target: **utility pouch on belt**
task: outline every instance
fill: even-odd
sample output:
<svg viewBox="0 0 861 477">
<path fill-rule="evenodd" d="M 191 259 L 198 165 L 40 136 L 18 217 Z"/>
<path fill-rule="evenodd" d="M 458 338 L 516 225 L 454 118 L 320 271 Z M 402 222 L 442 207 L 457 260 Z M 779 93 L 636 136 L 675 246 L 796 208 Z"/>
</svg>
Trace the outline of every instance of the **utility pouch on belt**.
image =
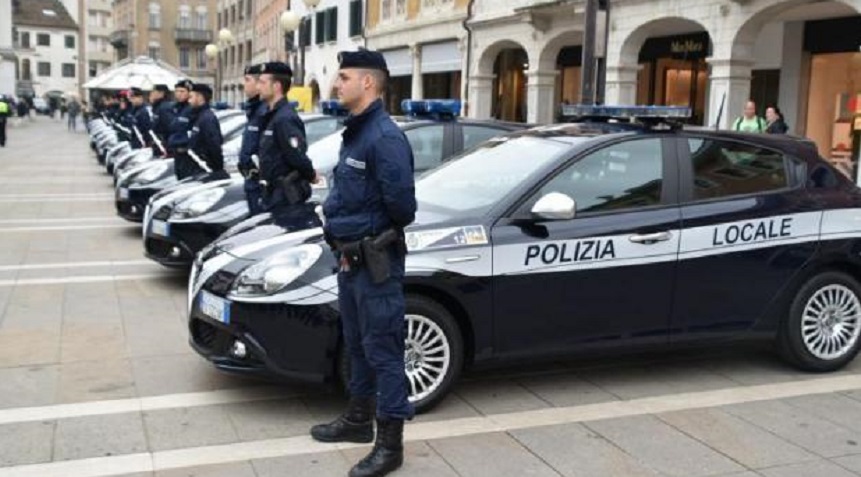
<svg viewBox="0 0 861 477">
<path fill-rule="evenodd" d="M 362 241 L 357 241 L 355 242 L 341 243 L 339 249 L 341 252 L 343 257 L 349 265 L 349 269 L 356 270 L 363 264 L 363 258 Z"/>
<path fill-rule="evenodd" d="M 394 243 L 399 239 L 399 235 L 397 231 L 393 229 L 389 229 L 378 236 L 373 238 L 368 238 L 361 241 L 361 246 L 367 268 L 374 284 L 380 284 L 386 281 L 390 276 L 390 263 L 389 246 Z"/>
</svg>

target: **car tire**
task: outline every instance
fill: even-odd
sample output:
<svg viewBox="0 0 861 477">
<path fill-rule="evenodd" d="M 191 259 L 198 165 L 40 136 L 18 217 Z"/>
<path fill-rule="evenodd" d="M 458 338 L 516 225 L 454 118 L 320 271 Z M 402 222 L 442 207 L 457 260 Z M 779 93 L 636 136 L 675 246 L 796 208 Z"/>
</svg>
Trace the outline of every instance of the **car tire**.
<svg viewBox="0 0 861 477">
<path fill-rule="evenodd" d="M 803 370 L 817 372 L 827 372 L 840 369 L 855 358 L 861 348 L 861 285 L 852 277 L 844 273 L 833 271 L 827 271 L 816 275 L 809 279 L 800 287 L 789 305 L 788 312 L 779 332 L 778 347 L 783 357 L 792 364 Z"/>
<path fill-rule="evenodd" d="M 406 368 L 410 398 L 417 414 L 429 411 L 443 400 L 459 377 L 463 368 L 464 358 L 464 346 L 462 334 L 456 320 L 446 308 L 434 300 L 418 295 L 409 294 L 405 297 L 406 305 L 405 327 L 407 332 L 404 364 Z M 337 372 L 344 389 L 347 393 L 350 373 L 349 356 L 343 343 L 337 361 Z"/>
</svg>

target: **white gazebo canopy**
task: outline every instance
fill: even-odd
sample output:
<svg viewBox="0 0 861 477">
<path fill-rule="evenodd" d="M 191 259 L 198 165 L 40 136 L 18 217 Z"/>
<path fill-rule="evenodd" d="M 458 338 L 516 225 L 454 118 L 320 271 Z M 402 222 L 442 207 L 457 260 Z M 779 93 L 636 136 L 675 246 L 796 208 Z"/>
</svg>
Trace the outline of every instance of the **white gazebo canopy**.
<svg viewBox="0 0 861 477">
<path fill-rule="evenodd" d="M 124 60 L 104 71 L 96 77 L 84 84 L 84 88 L 89 89 L 114 90 L 122 90 L 134 87 L 150 91 L 156 84 L 165 84 L 172 89 L 175 84 L 184 77 L 181 71 L 163 62 L 154 60 L 148 57 L 142 56 L 134 59 Z"/>
</svg>

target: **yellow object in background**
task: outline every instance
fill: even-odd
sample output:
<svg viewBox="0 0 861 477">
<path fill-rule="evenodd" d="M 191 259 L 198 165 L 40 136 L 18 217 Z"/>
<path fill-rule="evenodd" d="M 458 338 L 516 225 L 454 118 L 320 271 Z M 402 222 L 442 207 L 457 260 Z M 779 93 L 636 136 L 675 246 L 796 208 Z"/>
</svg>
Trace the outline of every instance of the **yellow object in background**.
<svg viewBox="0 0 861 477">
<path fill-rule="evenodd" d="M 292 86 L 287 94 L 288 101 L 295 101 L 299 103 L 297 111 L 307 113 L 313 112 L 313 96 L 311 87 L 297 86 Z"/>
</svg>

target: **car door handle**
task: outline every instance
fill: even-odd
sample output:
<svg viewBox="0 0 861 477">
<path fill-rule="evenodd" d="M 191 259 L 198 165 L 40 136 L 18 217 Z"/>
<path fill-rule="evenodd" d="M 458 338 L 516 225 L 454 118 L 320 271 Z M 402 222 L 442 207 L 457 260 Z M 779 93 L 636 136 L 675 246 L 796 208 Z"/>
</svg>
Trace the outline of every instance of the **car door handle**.
<svg viewBox="0 0 861 477">
<path fill-rule="evenodd" d="M 672 234 L 669 232 L 656 232 L 658 233 L 644 234 L 638 234 L 630 236 L 629 239 L 631 242 L 641 244 L 652 244 L 658 242 L 668 241 L 672 238 Z"/>
</svg>

